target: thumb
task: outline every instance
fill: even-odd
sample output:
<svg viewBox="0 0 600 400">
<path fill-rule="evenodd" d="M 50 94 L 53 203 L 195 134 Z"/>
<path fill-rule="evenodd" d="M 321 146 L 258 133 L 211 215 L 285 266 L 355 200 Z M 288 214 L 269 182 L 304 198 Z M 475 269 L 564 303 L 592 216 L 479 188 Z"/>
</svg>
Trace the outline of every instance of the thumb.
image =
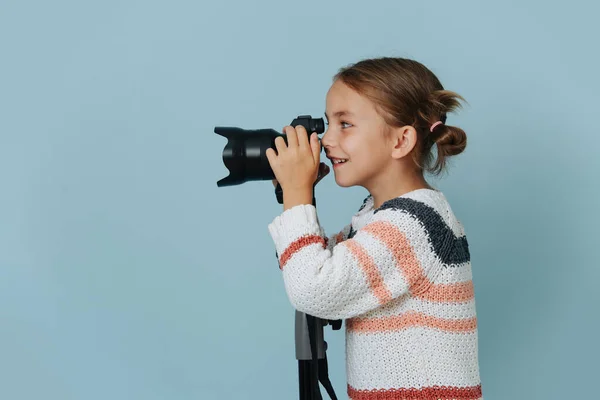
<svg viewBox="0 0 600 400">
<path fill-rule="evenodd" d="M 312 153 L 313 151 L 313 156 L 315 163 L 319 163 L 320 159 L 321 145 L 317 134 L 316 133 L 312 133 L 310 138 Z"/>
</svg>

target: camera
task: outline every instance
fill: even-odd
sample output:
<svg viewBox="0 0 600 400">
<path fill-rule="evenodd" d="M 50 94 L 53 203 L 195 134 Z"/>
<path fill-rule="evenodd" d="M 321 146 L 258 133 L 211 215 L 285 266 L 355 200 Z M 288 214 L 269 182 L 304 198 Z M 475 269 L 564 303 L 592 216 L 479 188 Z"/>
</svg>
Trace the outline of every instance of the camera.
<svg viewBox="0 0 600 400">
<path fill-rule="evenodd" d="M 271 180 L 275 177 L 265 153 L 268 148 L 273 148 L 276 152 L 275 140 L 278 136 L 282 136 L 287 146 L 287 136 L 273 129 L 263 129 L 249 130 L 236 127 L 215 127 L 214 132 L 228 139 L 222 154 L 224 164 L 229 171 L 229 175 L 216 183 L 218 187 L 237 185 L 247 181 L 266 180 Z M 324 118 L 313 118 L 309 115 L 300 115 L 289 124 L 294 127 L 301 125 L 305 128 L 309 136 L 314 132 L 320 134 L 324 132 Z"/>
</svg>

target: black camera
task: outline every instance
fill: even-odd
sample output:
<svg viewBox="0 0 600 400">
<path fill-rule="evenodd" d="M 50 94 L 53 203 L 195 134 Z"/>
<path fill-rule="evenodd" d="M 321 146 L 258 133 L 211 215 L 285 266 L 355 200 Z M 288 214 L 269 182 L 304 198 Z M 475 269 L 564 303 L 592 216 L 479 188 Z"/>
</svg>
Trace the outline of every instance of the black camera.
<svg viewBox="0 0 600 400">
<path fill-rule="evenodd" d="M 248 130 L 235 127 L 215 127 L 214 132 L 228 139 L 222 155 L 223 162 L 231 174 L 217 182 L 218 187 L 237 185 L 247 181 L 266 180 L 276 179 L 266 156 L 266 149 L 273 148 L 276 152 L 275 140 L 277 136 L 282 136 L 287 146 L 287 136 L 273 129 L 266 129 Z M 302 115 L 293 120 L 290 125 L 294 127 L 301 125 L 305 128 L 309 136 L 314 132 L 320 134 L 324 132 L 324 118 L 313 118 L 309 115 Z"/>
</svg>

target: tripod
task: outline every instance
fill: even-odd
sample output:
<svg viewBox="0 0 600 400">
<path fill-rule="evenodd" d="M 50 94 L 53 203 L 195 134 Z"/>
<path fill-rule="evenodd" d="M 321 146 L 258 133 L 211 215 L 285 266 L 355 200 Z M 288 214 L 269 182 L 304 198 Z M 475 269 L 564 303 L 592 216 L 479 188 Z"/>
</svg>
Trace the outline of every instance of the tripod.
<svg viewBox="0 0 600 400">
<path fill-rule="evenodd" d="M 322 400 L 322 398 L 318 384 L 319 380 L 325 388 L 328 394 L 332 400 L 337 400 L 335 393 L 328 376 L 328 367 L 326 354 L 327 344 L 323 339 L 323 327 L 330 322 L 334 330 L 340 330 L 342 320 L 330 321 L 321 319 L 295 310 L 295 327 L 296 359 L 298 360 L 299 376 L 299 391 L 301 400 Z"/>
<path fill-rule="evenodd" d="M 319 386 L 319 380 L 325 388 L 328 394 L 332 400 L 337 400 L 335 393 L 328 376 L 328 367 L 326 354 L 327 344 L 324 340 L 323 335 L 323 327 L 331 323 L 333 331 L 341 328 L 342 320 L 337 320 L 331 321 L 318 318 L 295 310 L 295 345 L 296 359 L 298 360 L 299 382 L 299 400 L 322 400 L 322 398 Z M 283 204 L 283 193 L 280 185 L 278 183 L 275 192 L 279 204 Z M 313 199 L 312 203 L 316 208 L 316 200 L 314 196 L 314 185 L 313 188 Z"/>
</svg>

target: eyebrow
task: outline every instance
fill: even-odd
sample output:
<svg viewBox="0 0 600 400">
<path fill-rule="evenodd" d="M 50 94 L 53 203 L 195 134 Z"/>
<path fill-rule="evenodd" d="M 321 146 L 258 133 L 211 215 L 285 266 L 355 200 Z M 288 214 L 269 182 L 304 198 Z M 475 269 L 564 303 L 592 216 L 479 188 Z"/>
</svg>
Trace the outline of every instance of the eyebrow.
<svg viewBox="0 0 600 400">
<path fill-rule="evenodd" d="M 340 110 L 342 111 L 338 111 L 333 114 L 334 117 L 337 117 L 345 115 L 351 116 L 355 115 L 353 113 L 345 110 Z M 328 120 L 329 118 L 326 112 L 325 111 L 325 116 Z"/>
</svg>

